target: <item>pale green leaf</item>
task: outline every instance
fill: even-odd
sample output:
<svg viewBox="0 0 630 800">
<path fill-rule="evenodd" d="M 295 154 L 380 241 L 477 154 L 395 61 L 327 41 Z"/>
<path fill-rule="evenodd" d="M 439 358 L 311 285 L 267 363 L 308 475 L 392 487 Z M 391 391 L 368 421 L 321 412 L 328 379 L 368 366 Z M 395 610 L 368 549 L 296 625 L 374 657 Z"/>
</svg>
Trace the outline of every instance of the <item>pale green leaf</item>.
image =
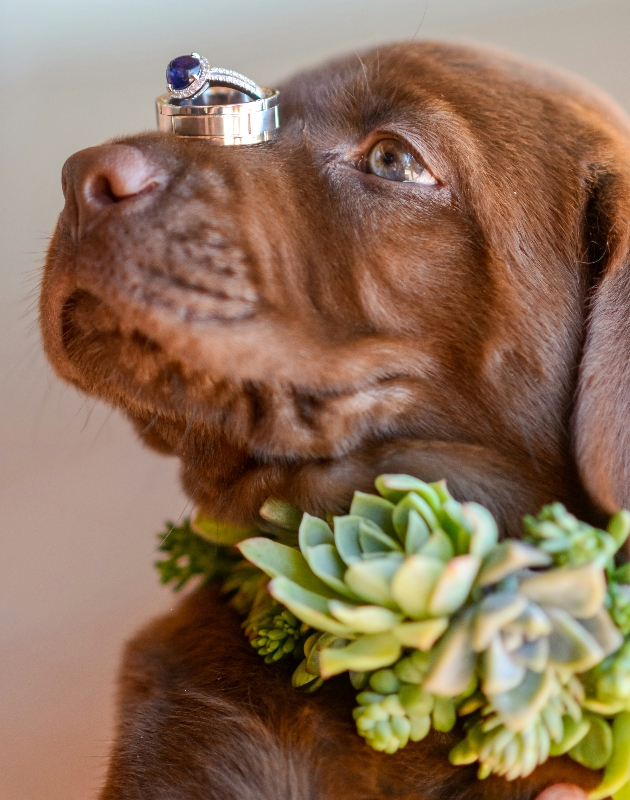
<svg viewBox="0 0 630 800">
<path fill-rule="evenodd" d="M 439 529 L 439 524 L 437 518 L 430 506 L 423 498 L 414 493 L 410 493 L 395 506 L 392 516 L 392 519 L 395 530 L 401 542 L 405 542 L 405 535 L 409 514 L 414 509 L 425 522 L 431 531 Z"/>
<path fill-rule="evenodd" d="M 428 615 L 428 606 L 430 597 L 438 580 L 445 569 L 444 563 L 440 560 L 430 556 L 418 555 L 411 555 L 406 558 L 394 575 L 391 585 L 391 594 L 393 598 L 406 615 L 414 619 L 421 618 Z"/>
<path fill-rule="evenodd" d="M 360 520 L 359 533 L 359 543 L 364 554 L 383 553 L 387 553 L 391 551 L 402 551 L 398 541 L 384 533 L 379 526 L 370 520 L 365 518 Z"/>
<path fill-rule="evenodd" d="M 581 624 L 565 611 L 559 608 L 547 607 L 546 612 L 552 624 L 552 631 L 549 637 L 549 662 L 560 667 L 566 667 L 577 673 L 588 670 L 604 659 L 604 652 L 596 640 Z"/>
<path fill-rule="evenodd" d="M 546 571 L 530 576 L 519 582 L 519 592 L 539 604 L 552 605 L 560 608 L 578 618 L 590 618 L 602 609 L 606 592 L 606 579 L 602 569 L 591 562 L 577 566 L 568 566 Z"/>
<path fill-rule="evenodd" d="M 351 606 L 339 601 L 331 600 L 329 604 L 330 613 L 343 624 L 352 630 L 359 633 L 378 633 L 390 630 L 402 620 L 402 616 L 380 606 L 370 605 Z"/>
<path fill-rule="evenodd" d="M 516 732 L 523 730 L 534 721 L 547 702 L 554 688 L 555 679 L 549 671 L 539 674 L 528 670 L 522 682 L 514 689 L 508 692 L 492 696 L 493 704 L 502 717 L 507 728 Z"/>
<path fill-rule="evenodd" d="M 344 580 L 346 565 L 341 559 L 333 544 L 321 544 L 314 547 L 305 547 L 304 554 L 313 573 L 332 589 L 342 596 L 354 601 L 360 601 L 359 597 L 347 586 Z"/>
<path fill-rule="evenodd" d="M 493 516 L 487 509 L 476 503 L 467 503 L 462 506 L 462 513 L 472 530 L 470 545 L 470 553 L 485 558 L 497 544 L 498 540 L 498 528 Z"/>
<path fill-rule="evenodd" d="M 346 583 L 354 593 L 368 602 L 385 606 L 397 612 L 397 607 L 393 600 L 390 589 L 392 578 L 402 562 L 402 555 L 392 554 L 388 556 L 352 563 L 349 567 L 345 576 Z"/>
<path fill-rule="evenodd" d="M 405 622 L 398 625 L 391 630 L 394 635 L 405 647 L 412 647 L 424 651 L 428 651 L 435 643 L 443 633 L 447 630 L 449 621 L 446 617 L 416 622 Z"/>
<path fill-rule="evenodd" d="M 336 517 L 333 519 L 335 544 L 341 557 L 348 566 L 355 561 L 361 560 L 362 555 L 362 551 L 359 539 L 361 517 L 347 515 Z"/>
<path fill-rule="evenodd" d="M 321 544 L 330 544 L 334 543 L 334 536 L 328 524 L 323 520 L 317 517 L 304 513 L 299 529 L 299 543 L 300 549 L 304 552 L 307 547 L 314 547 Z"/>
<path fill-rule="evenodd" d="M 204 539 L 214 544 L 225 546 L 233 546 L 246 539 L 260 535 L 260 530 L 253 526 L 243 527 L 224 522 L 220 522 L 206 516 L 200 511 L 191 523 L 191 528 Z"/>
<path fill-rule="evenodd" d="M 350 509 L 350 515 L 361 516 L 371 520 L 375 523 L 387 534 L 391 536 L 396 536 L 392 521 L 392 513 L 394 509 L 394 504 L 381 497 L 374 495 L 361 492 L 355 492 L 353 498 Z"/>
<path fill-rule="evenodd" d="M 451 539 L 442 529 L 436 529 L 422 546 L 419 551 L 419 554 L 434 557 L 446 562 L 454 557 L 454 547 Z"/>
<path fill-rule="evenodd" d="M 411 509 L 408 516 L 407 525 L 404 543 L 405 551 L 407 555 L 418 553 L 422 547 L 427 541 L 430 535 L 430 531 L 426 523 L 415 509 Z"/>
<path fill-rule="evenodd" d="M 481 662 L 482 690 L 488 697 L 510 691 L 520 684 L 525 675 L 526 671 L 524 666 L 514 663 L 510 655 L 504 648 L 500 635 L 496 634 L 492 639 L 489 646 L 482 655 Z"/>
<path fill-rule="evenodd" d="M 472 639 L 473 647 L 476 652 L 481 652 L 486 649 L 497 632 L 505 625 L 517 619 L 527 607 L 527 600 L 522 596 L 513 593 L 499 592 L 486 597 L 480 604 L 474 618 Z"/>
<path fill-rule="evenodd" d="M 334 634 L 339 637 L 352 638 L 354 633 L 347 627 L 343 625 L 329 615 L 328 599 L 305 589 L 283 576 L 278 576 L 271 581 L 268 588 L 270 594 L 279 602 L 288 608 L 297 618 L 316 629 Z"/>
<path fill-rule="evenodd" d="M 484 561 L 478 577 L 478 583 L 483 586 L 494 584 L 502 580 L 512 573 L 527 567 L 535 567 L 548 566 L 552 561 L 550 556 L 538 549 L 517 540 L 508 540 L 497 545 L 490 553 Z"/>
<path fill-rule="evenodd" d="M 282 500 L 271 498 L 265 501 L 260 509 L 259 513 L 262 518 L 271 523 L 286 530 L 295 531 L 299 529 L 302 516 L 302 510 L 296 506 Z"/>
<path fill-rule="evenodd" d="M 364 635 L 348 645 L 337 649 L 324 649 L 320 654 L 320 669 L 322 677 L 327 678 L 348 670 L 359 671 L 370 671 L 391 665 L 399 658 L 402 650 L 400 643 L 390 632 L 370 635 Z"/>
<path fill-rule="evenodd" d="M 329 598 L 343 599 L 313 573 L 304 556 L 299 550 L 273 541 L 264 537 L 258 537 L 245 540 L 239 544 L 238 548 L 244 557 L 272 578 L 283 576 L 302 587 L 308 590 Z"/>
<path fill-rule="evenodd" d="M 568 751 L 570 757 L 587 768 L 597 770 L 602 769 L 608 762 L 612 753 L 613 745 L 612 731 L 607 722 L 598 716 L 590 715 L 590 726 L 586 735 Z"/>
<path fill-rule="evenodd" d="M 476 655 L 472 648 L 470 626 L 472 611 L 467 611 L 456 620 L 452 622 L 451 626 L 436 646 L 424 684 L 424 689 L 434 695 L 448 697 L 455 697 L 465 691 L 469 685 L 474 675 L 476 660 Z"/>
<path fill-rule="evenodd" d="M 447 562 L 444 570 L 439 578 L 429 601 L 429 614 L 436 617 L 451 615 L 463 605 L 470 592 L 478 572 L 482 560 L 477 556 L 468 554 L 454 557 Z"/>
</svg>

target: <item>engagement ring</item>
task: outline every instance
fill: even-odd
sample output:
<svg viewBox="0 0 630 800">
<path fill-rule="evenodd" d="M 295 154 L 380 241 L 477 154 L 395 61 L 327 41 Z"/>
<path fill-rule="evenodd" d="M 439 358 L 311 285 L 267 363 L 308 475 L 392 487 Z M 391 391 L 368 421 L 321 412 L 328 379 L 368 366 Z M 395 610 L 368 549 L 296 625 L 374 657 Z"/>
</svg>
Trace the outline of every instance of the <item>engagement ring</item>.
<svg viewBox="0 0 630 800">
<path fill-rule="evenodd" d="M 275 136 L 280 124 L 278 103 L 279 91 L 262 88 L 246 77 L 232 70 L 210 66 L 208 60 L 196 53 L 174 58 L 168 65 L 166 72 L 168 93 L 156 99 L 158 128 L 178 135 L 208 139 L 223 145 L 252 144 L 269 141 Z"/>
</svg>

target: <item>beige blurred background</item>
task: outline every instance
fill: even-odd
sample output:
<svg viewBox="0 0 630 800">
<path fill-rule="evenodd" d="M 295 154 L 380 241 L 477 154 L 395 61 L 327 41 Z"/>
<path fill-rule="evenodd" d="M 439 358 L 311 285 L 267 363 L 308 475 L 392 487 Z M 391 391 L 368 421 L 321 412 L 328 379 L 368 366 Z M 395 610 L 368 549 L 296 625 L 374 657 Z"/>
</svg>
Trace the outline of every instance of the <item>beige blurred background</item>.
<svg viewBox="0 0 630 800">
<path fill-rule="evenodd" d="M 0 185 L 0 621 L 0 800 L 77 800 L 95 797 L 101 784 L 112 734 L 114 679 L 122 643 L 142 622 L 172 606 L 171 592 L 159 588 L 153 569 L 155 534 L 166 518 L 176 519 L 187 513 L 187 501 L 178 488 L 176 463 L 143 450 L 118 414 L 60 384 L 43 361 L 37 326 L 37 285 L 48 238 L 63 203 L 59 179 L 62 163 L 73 152 L 112 136 L 154 128 L 153 98 L 163 91 L 163 68 L 173 56 L 198 49 L 214 63 L 239 70 L 266 86 L 330 55 L 414 36 L 464 39 L 491 42 L 571 69 L 600 85 L 630 110 L 630 0 L 314 0 L 189 0 L 185 3 L 172 0 L 2 0 L 0 7 L 1 180 Z"/>
</svg>

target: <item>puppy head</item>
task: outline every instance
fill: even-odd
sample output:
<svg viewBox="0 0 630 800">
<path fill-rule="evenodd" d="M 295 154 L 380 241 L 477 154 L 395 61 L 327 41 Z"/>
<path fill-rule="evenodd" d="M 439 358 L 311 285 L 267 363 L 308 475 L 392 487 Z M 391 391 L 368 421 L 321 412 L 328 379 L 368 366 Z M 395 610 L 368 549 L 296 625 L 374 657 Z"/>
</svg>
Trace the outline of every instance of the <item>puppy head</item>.
<svg viewBox="0 0 630 800">
<path fill-rule="evenodd" d="M 545 499 L 575 497 L 569 430 L 590 293 L 596 288 L 576 420 L 578 458 L 594 500 L 607 510 L 628 500 L 625 412 L 628 367 L 623 355 L 628 303 L 626 259 L 630 187 L 627 134 L 615 112 L 586 90 L 494 53 L 436 44 L 394 46 L 299 77 L 282 89 L 282 129 L 278 141 L 260 146 L 225 148 L 163 134 L 145 134 L 76 153 L 63 168 L 66 203 L 47 259 L 42 298 L 42 326 L 48 356 L 62 377 L 126 410 L 147 443 L 181 456 L 185 486 L 209 513 L 250 521 L 267 495 L 280 496 L 312 512 L 344 508 L 352 489 L 368 488 L 379 471 L 407 471 L 426 479 L 448 478 L 455 493 L 487 503 L 507 527 Z M 395 180 L 405 163 L 415 169 L 416 182 Z"/>
</svg>

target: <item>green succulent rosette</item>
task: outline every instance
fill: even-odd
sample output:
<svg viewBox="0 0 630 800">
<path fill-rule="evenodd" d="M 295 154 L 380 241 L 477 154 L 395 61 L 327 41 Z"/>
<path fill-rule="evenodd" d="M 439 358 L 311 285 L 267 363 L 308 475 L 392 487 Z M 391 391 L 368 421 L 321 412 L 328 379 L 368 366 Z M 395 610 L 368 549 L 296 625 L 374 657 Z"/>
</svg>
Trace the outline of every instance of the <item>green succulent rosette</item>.
<svg viewBox="0 0 630 800">
<path fill-rule="evenodd" d="M 236 547 L 247 561 L 233 561 L 224 586 L 246 618 L 244 626 L 250 641 L 267 662 L 296 657 L 293 687 L 314 692 L 330 677 L 347 671 L 358 694 L 354 716 L 358 733 L 375 749 L 389 754 L 435 730 L 462 729 L 462 739 L 449 755 L 453 764 L 477 764 L 480 779 L 496 773 L 510 780 L 528 775 L 550 756 L 566 754 L 589 768 L 605 770 L 601 785 L 589 795 L 594 800 L 613 794 L 617 800 L 630 800 L 630 639 L 630 567 L 614 560 L 630 529 L 630 513 L 618 512 L 604 532 L 576 519 L 558 502 L 543 509 L 537 517 L 526 517 L 524 540 L 501 541 L 493 516 L 479 504 L 455 502 L 443 481 L 429 484 L 407 475 L 382 475 L 376 480 L 377 495 L 356 492 L 347 515 L 320 519 L 274 499 L 261 508 L 262 527 L 248 530 Z M 226 547 L 234 555 L 235 532 Z"/>
</svg>

